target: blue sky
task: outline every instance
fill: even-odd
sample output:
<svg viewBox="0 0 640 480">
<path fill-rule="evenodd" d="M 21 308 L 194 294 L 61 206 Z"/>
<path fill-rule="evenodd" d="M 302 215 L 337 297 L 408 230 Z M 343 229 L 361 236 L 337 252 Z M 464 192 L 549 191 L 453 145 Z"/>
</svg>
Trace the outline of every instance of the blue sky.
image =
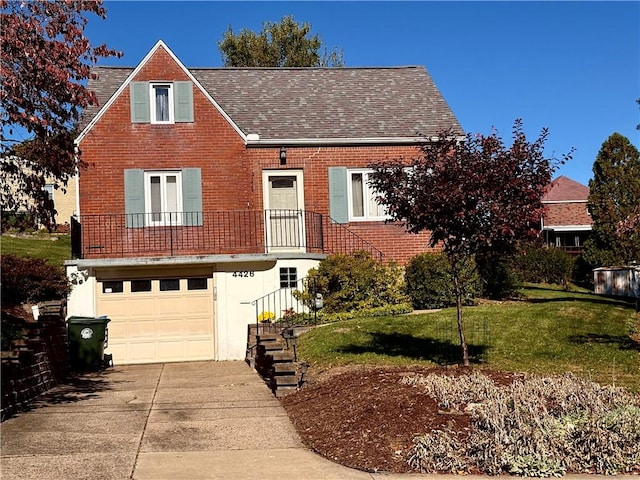
<svg viewBox="0 0 640 480">
<path fill-rule="evenodd" d="M 639 147 L 640 109 L 634 100 L 640 96 L 640 2 L 457 2 L 349 2 L 327 1 L 322 2 L 106 1 L 107 20 L 91 16 L 85 34 L 93 44 L 104 43 L 124 53 L 123 58 L 101 60 L 100 64 L 135 66 L 159 39 L 163 40 L 187 67 L 215 67 L 223 64 L 216 44 L 230 24 L 236 33 L 243 28 L 260 31 L 263 21 L 278 21 L 289 13 L 299 22 L 307 21 L 327 46 L 343 49 L 346 66 L 425 65 L 466 132 L 489 134 L 494 126 L 509 145 L 514 120 L 522 117 L 528 137 L 534 141 L 544 126 L 551 130 L 544 153 L 558 157 L 575 147 L 574 158 L 556 172 L 586 184 L 592 176 L 592 165 L 603 142 L 614 132 L 622 134 Z"/>
</svg>

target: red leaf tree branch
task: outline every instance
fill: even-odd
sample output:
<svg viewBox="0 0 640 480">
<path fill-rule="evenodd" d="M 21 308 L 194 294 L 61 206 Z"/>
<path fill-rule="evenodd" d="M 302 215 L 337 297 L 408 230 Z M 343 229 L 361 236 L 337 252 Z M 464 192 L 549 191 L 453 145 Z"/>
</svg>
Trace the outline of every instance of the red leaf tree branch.
<svg viewBox="0 0 640 480">
<path fill-rule="evenodd" d="M 3 211 L 15 211 L 22 209 L 36 213 L 42 222 L 49 224 L 53 213 L 42 189 L 46 181 L 54 181 L 64 187 L 75 169 L 73 131 L 84 108 L 97 103 L 94 94 L 85 87 L 90 74 L 90 67 L 102 57 L 122 55 L 103 44 L 94 47 L 84 35 L 88 14 L 94 14 L 103 19 L 107 16 L 101 1 L 66 0 L 28 1 L 0 0 L 1 43 L 0 48 L 0 77 L 2 81 L 0 92 L 0 119 L 2 123 L 1 173 L 3 181 L 1 197 Z"/>
<path fill-rule="evenodd" d="M 410 167 L 401 159 L 375 164 L 371 184 L 380 194 L 378 201 L 386 206 L 394 220 L 404 222 L 408 231 L 415 233 L 427 230 L 431 232 L 431 246 L 441 245 L 451 265 L 456 297 L 459 331 L 464 365 L 469 363 L 462 316 L 462 302 L 465 289 L 464 264 L 470 259 L 488 255 L 512 253 L 518 240 L 535 235 L 539 227 L 543 206 L 541 202 L 545 187 L 549 184 L 552 174 L 560 162 L 545 157 L 543 151 L 548 132 L 545 128 L 535 142 L 529 142 L 524 134 L 521 120 L 516 120 L 513 129 L 513 143 L 508 148 L 495 131 L 490 135 L 469 135 L 463 140 L 446 131 L 441 133 L 435 141 L 428 141 L 420 146 L 421 155 L 412 161 Z M 571 152 L 563 157 L 570 159 Z"/>
</svg>

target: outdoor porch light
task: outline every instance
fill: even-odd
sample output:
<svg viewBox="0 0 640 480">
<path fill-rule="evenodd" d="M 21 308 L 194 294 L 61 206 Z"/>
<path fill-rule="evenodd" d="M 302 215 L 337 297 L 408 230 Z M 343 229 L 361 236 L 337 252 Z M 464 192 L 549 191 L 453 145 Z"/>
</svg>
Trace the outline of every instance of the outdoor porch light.
<svg viewBox="0 0 640 480">
<path fill-rule="evenodd" d="M 281 147 L 279 153 L 280 165 L 286 165 L 287 156 L 287 152 L 285 148 L 286 147 Z"/>
</svg>

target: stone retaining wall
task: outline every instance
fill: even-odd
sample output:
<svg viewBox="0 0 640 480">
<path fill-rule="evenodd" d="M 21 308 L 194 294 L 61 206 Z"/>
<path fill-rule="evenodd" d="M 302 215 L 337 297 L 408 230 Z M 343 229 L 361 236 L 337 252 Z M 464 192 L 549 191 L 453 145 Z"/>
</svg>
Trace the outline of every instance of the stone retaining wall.
<svg viewBox="0 0 640 480">
<path fill-rule="evenodd" d="M 18 412 L 27 409 L 36 398 L 67 377 L 69 370 L 67 332 L 64 311 L 64 306 L 59 303 L 49 304 L 41 306 L 41 314 L 37 322 L 26 324 L 22 331 L 22 338 L 13 341 L 11 350 L 2 352 L 1 365 L 1 406 L 0 419 L 3 421 Z"/>
</svg>

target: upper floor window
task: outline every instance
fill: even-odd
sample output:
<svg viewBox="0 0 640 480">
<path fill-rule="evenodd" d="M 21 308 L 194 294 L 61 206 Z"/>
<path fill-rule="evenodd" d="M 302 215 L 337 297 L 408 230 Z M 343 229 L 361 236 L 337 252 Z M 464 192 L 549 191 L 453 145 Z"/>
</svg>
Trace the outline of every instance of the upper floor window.
<svg viewBox="0 0 640 480">
<path fill-rule="evenodd" d="M 372 220 L 376 221 L 388 219 L 385 206 L 378 203 L 377 198 L 379 195 L 369 184 L 369 174 L 373 171 L 369 170 L 349 170 L 347 182 L 349 211 L 349 220 Z"/>
<path fill-rule="evenodd" d="M 46 184 L 43 188 L 43 190 L 47 192 L 47 199 L 50 201 L 54 201 L 55 184 Z"/>
<path fill-rule="evenodd" d="M 193 83 L 189 81 L 160 81 L 156 82 L 131 82 L 130 89 L 131 122 L 136 123 L 168 124 L 175 123 L 188 123 L 194 121 L 193 89 Z"/>
<path fill-rule="evenodd" d="M 150 84 L 150 115 L 151 123 L 174 123 L 174 110 L 173 89 L 171 84 Z"/>
</svg>

